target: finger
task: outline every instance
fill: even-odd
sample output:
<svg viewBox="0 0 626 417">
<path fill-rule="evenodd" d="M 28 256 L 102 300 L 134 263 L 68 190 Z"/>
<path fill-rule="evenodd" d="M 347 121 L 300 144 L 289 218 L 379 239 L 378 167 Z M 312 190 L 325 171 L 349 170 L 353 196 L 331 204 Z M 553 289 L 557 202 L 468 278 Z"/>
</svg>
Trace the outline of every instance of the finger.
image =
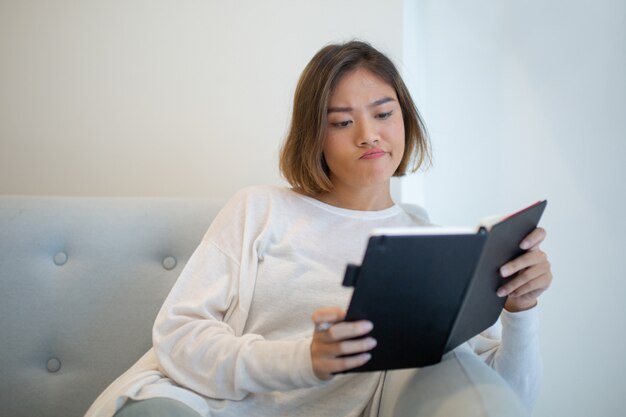
<svg viewBox="0 0 626 417">
<path fill-rule="evenodd" d="M 311 317 L 313 322 L 317 324 L 327 322 L 333 323 L 342 320 L 345 316 L 345 310 L 338 307 L 324 307 L 318 309 L 313 312 Z"/>
<path fill-rule="evenodd" d="M 552 279 L 552 275 L 550 272 L 546 272 L 531 280 L 518 287 L 514 290 L 509 293 L 509 296 L 514 298 L 519 297 L 526 296 L 530 296 L 537 297 L 548 289 L 551 283 Z"/>
<path fill-rule="evenodd" d="M 547 232 L 542 227 L 537 227 L 523 239 L 519 246 L 521 249 L 528 250 L 532 248 L 538 247 L 540 243 L 542 243 L 547 235 Z"/>
<path fill-rule="evenodd" d="M 333 374 L 345 371 L 362 365 L 368 362 L 371 358 L 371 354 L 367 353 L 361 353 L 363 354 L 354 355 L 325 361 L 322 367 L 323 372 L 328 374 L 330 378 Z"/>
<path fill-rule="evenodd" d="M 366 339 L 331 343 L 321 343 L 314 341 L 311 346 L 311 350 L 314 373 L 321 379 L 330 379 L 334 373 L 339 372 L 359 366 L 370 360 L 371 356 L 367 351 L 373 349 L 376 345 L 376 341 L 372 338 L 364 338 Z"/>
<path fill-rule="evenodd" d="M 515 292 L 514 292 L 509 295 L 509 299 L 524 298 L 528 297 L 533 298 L 537 298 L 547 290 L 547 288 L 541 288 L 531 289 L 533 285 L 533 282 L 531 282 L 522 287 Z"/>
<path fill-rule="evenodd" d="M 364 320 L 360 321 L 352 322 L 341 322 L 330 326 L 327 330 L 321 331 L 316 331 L 314 334 L 314 339 L 322 343 L 334 343 L 338 341 L 360 337 L 370 333 L 373 328 L 372 322 Z"/>
<path fill-rule="evenodd" d="M 320 345 L 317 353 L 321 356 L 329 358 L 336 358 L 344 356 L 365 353 L 373 349 L 377 344 L 376 340 L 371 337 L 368 337 L 355 340 L 346 340 L 344 341 Z"/>
<path fill-rule="evenodd" d="M 341 320 L 345 317 L 346 312 L 342 309 L 337 307 L 324 307 L 314 311 L 311 318 L 315 325 L 315 333 L 323 332 L 327 331 L 333 324 Z"/>
<path fill-rule="evenodd" d="M 366 335 L 373 329 L 373 323 L 366 320 L 360 320 L 362 321 L 348 322 L 341 322 L 333 325 L 325 332 L 328 340 L 335 341 L 344 340 Z"/>
<path fill-rule="evenodd" d="M 367 353 L 362 353 L 362 354 L 341 358 L 336 360 L 337 362 L 337 366 L 333 372 L 334 373 L 343 371 L 347 370 L 363 365 L 371 359 L 371 354 Z"/>
<path fill-rule="evenodd" d="M 500 268 L 500 275 L 504 278 L 511 276 L 520 271 L 524 269 L 540 263 L 547 262 L 547 255 L 543 251 L 539 250 L 530 251 L 522 255 L 507 263 Z"/>
<path fill-rule="evenodd" d="M 537 289 L 525 294 L 524 296 L 527 297 L 534 298 L 535 300 L 542 294 L 547 290 L 545 289 Z M 518 298 L 520 297 L 513 297 L 509 299 L 513 299 Z"/>
<path fill-rule="evenodd" d="M 523 295 L 527 291 L 520 290 L 525 286 L 530 285 L 534 289 L 542 287 L 547 288 L 551 280 L 551 273 L 548 265 L 540 264 L 527 269 L 502 286 L 497 291 L 497 295 L 501 297 L 514 294 L 517 296 Z"/>
</svg>

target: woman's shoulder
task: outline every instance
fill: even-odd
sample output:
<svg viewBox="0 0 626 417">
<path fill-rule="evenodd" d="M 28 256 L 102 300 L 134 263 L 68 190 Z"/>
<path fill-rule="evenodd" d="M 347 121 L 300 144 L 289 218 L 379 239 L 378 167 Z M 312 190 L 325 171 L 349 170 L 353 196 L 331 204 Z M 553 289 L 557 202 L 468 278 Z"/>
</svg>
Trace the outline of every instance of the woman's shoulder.
<svg viewBox="0 0 626 417">
<path fill-rule="evenodd" d="M 399 205 L 403 211 L 409 215 L 417 224 L 426 226 L 427 225 L 431 225 L 430 218 L 426 209 L 420 205 L 414 204 L 405 203 L 401 203 L 397 205 Z"/>
<path fill-rule="evenodd" d="M 222 235 L 232 236 L 252 233 L 259 234 L 275 221 L 276 213 L 284 210 L 277 210 L 278 206 L 283 205 L 284 196 L 290 192 L 289 188 L 272 185 L 256 185 L 245 187 L 234 193 L 213 221 L 205 237 L 212 236 L 218 241 L 222 239 Z"/>
<path fill-rule="evenodd" d="M 256 185 L 245 187 L 236 192 L 229 200 L 222 211 L 229 213 L 230 216 L 241 217 L 250 217 L 248 216 L 266 218 L 269 213 L 279 211 L 285 211 L 290 204 L 296 198 L 296 193 L 290 188 L 284 186 L 274 185 Z"/>
<path fill-rule="evenodd" d="M 273 201 L 281 200 L 290 197 L 294 192 L 289 188 L 284 186 L 264 184 L 265 185 L 254 185 L 245 187 L 236 192 L 230 200 L 242 204 L 240 203 L 250 204 L 266 204 Z"/>
</svg>

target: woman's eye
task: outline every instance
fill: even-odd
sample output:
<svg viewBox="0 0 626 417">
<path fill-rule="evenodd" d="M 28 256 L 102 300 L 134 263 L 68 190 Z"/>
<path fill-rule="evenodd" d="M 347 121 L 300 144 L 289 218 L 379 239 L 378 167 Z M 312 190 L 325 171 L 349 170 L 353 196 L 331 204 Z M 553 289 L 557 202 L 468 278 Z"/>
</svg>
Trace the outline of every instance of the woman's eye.
<svg viewBox="0 0 626 417">
<path fill-rule="evenodd" d="M 352 123 L 352 121 L 350 120 L 344 120 L 346 121 L 335 122 L 331 123 L 332 126 L 337 127 L 346 127 Z"/>
<path fill-rule="evenodd" d="M 377 115 L 376 114 L 376 118 L 383 120 L 387 119 L 388 118 L 392 115 L 393 111 L 388 111 L 390 112 L 381 113 Z"/>
</svg>

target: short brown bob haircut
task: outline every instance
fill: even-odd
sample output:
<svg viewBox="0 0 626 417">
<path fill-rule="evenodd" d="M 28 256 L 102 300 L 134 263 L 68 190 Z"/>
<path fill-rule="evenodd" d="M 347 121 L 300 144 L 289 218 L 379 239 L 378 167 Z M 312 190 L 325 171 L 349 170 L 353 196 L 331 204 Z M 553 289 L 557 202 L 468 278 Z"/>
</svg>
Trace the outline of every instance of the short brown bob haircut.
<svg viewBox="0 0 626 417">
<path fill-rule="evenodd" d="M 295 92 L 291 125 L 280 154 L 280 169 L 282 174 L 295 189 L 308 195 L 316 195 L 332 190 L 333 186 L 329 178 L 330 172 L 323 155 L 323 149 L 327 126 L 327 110 L 329 99 L 341 77 L 348 72 L 361 68 L 367 69 L 394 88 L 397 95 L 402 112 L 405 134 L 405 145 L 403 157 L 393 176 L 401 176 L 418 170 L 424 162 L 431 164 L 431 151 L 425 126 L 412 99 L 408 90 L 391 60 L 369 44 L 361 41 L 351 41 L 343 44 L 332 44 L 324 47 L 312 58 L 301 75 Z"/>
</svg>

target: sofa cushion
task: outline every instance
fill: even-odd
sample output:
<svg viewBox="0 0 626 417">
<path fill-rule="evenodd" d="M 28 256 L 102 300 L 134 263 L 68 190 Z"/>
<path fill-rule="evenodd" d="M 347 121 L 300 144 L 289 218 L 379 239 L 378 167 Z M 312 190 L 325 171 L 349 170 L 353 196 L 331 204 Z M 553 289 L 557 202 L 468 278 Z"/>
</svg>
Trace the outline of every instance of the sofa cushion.
<svg viewBox="0 0 626 417">
<path fill-rule="evenodd" d="M 194 199 L 39 197 L 0 197 L 0 330 L 2 350 L 0 356 L 0 402 L 3 416 L 80 416 L 103 389 L 151 347 L 151 327 L 160 305 L 223 202 L 219 200 Z"/>
</svg>

